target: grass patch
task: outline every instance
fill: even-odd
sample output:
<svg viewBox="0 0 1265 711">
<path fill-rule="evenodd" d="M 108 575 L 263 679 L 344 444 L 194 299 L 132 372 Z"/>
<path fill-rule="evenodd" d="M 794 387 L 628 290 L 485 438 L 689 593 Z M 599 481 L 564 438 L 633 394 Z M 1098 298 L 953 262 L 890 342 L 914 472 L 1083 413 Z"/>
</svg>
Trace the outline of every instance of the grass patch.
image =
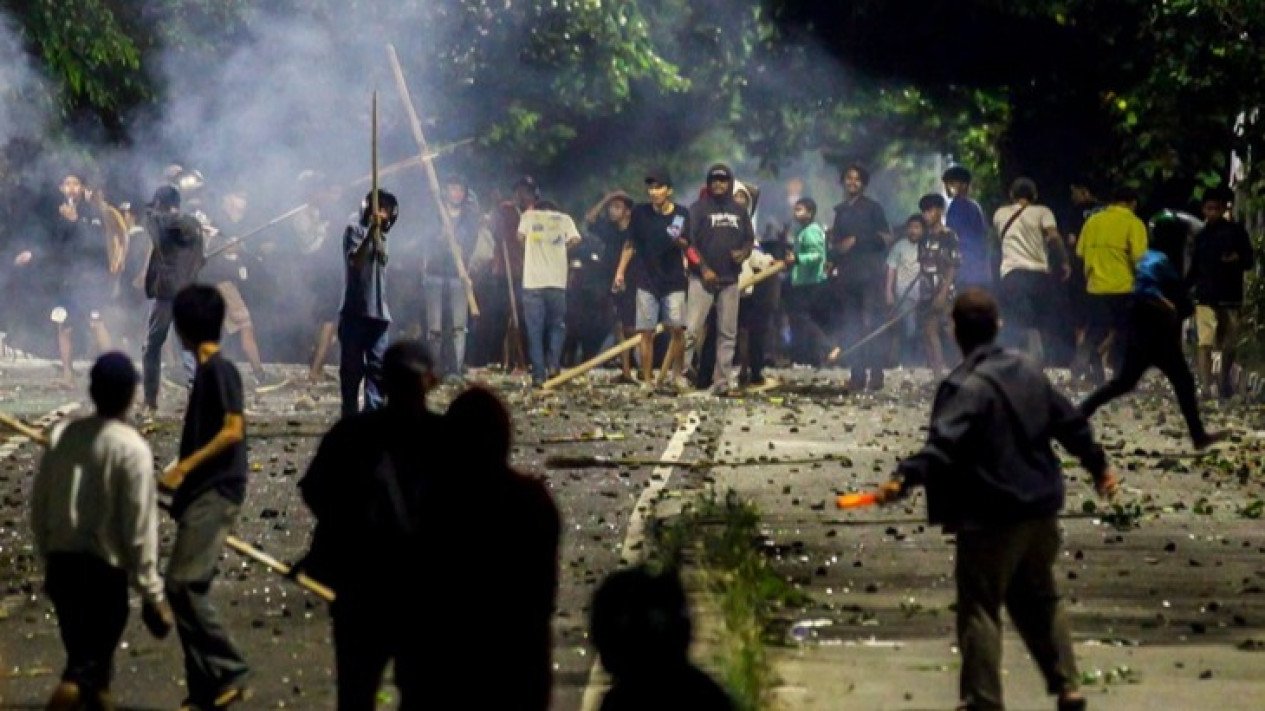
<svg viewBox="0 0 1265 711">
<path fill-rule="evenodd" d="M 665 520 L 655 520 L 649 530 L 650 564 L 664 569 L 675 569 L 701 584 L 716 602 L 721 624 L 717 663 L 722 682 L 743 711 L 758 711 L 770 708 L 775 680 L 767 655 L 766 638 L 778 612 L 785 608 L 804 604 L 808 599 L 774 571 L 763 551 L 758 509 L 730 491 L 722 498 L 713 493 L 702 497 L 676 517 Z"/>
</svg>

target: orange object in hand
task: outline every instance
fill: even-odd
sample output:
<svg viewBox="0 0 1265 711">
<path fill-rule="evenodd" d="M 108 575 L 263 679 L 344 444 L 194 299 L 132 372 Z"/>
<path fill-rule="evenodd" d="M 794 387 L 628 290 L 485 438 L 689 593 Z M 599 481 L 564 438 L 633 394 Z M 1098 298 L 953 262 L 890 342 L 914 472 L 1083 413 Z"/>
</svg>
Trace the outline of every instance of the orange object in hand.
<svg viewBox="0 0 1265 711">
<path fill-rule="evenodd" d="M 851 494 L 837 496 L 836 503 L 838 509 L 846 509 L 862 507 L 877 504 L 877 496 L 872 493 L 857 493 Z"/>
</svg>

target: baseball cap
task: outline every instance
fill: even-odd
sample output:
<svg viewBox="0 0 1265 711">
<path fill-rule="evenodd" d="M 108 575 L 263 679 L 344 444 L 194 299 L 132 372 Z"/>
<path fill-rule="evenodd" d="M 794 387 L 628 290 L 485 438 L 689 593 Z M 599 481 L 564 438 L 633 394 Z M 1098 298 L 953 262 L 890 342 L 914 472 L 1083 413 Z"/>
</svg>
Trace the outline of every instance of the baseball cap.
<svg viewBox="0 0 1265 711">
<path fill-rule="evenodd" d="M 672 187 L 673 183 L 670 173 L 666 168 L 659 167 L 646 172 L 645 179 L 646 184 L 655 183 L 669 187 Z"/>
</svg>

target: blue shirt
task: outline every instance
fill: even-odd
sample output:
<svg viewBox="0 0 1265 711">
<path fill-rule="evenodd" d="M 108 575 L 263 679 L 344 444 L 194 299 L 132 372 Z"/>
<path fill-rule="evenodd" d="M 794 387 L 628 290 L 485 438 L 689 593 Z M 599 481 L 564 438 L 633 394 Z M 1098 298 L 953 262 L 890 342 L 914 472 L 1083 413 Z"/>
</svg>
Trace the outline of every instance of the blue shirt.
<svg viewBox="0 0 1265 711">
<path fill-rule="evenodd" d="M 1193 310 L 1185 284 L 1167 255 L 1157 250 L 1146 250 L 1135 269 L 1133 293 L 1136 297 L 1167 301 L 1177 309 L 1179 315 L 1185 317 Z"/>
<path fill-rule="evenodd" d="M 993 281 L 988 249 L 988 223 L 980 206 L 974 200 L 965 197 L 951 199 L 945 214 L 945 226 L 957 235 L 961 258 L 961 264 L 956 280 L 960 285 L 987 285 Z"/>
<path fill-rule="evenodd" d="M 369 234 L 367 227 L 354 222 L 346 228 L 343 239 L 343 250 L 345 285 L 340 312 L 342 316 L 363 318 L 387 322 L 391 319 L 386 299 L 385 250 L 380 256 L 372 243 L 366 248 L 358 264 L 355 254 Z"/>
</svg>

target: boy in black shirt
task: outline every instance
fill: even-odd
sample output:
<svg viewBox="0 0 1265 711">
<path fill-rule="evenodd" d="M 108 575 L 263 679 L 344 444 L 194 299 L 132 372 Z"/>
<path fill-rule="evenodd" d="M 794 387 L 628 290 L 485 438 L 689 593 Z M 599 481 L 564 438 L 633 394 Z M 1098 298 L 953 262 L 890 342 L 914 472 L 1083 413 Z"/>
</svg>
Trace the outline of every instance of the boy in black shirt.
<svg viewBox="0 0 1265 711">
<path fill-rule="evenodd" d="M 167 593 L 176 621 L 185 659 L 188 698 L 181 708 L 192 711 L 223 708 L 250 695 L 244 683 L 251 670 L 223 627 L 209 595 L 218 556 L 244 499 L 248 475 L 241 375 L 235 366 L 218 352 L 226 302 L 214 287 L 194 284 L 179 291 L 172 306 L 176 330 L 184 348 L 196 353 L 198 361 L 181 439 L 179 460 L 159 479 L 161 488 L 174 492 L 170 512 L 179 525 L 166 576 Z"/>
<path fill-rule="evenodd" d="M 666 170 L 655 170 L 645 180 L 649 203 L 636 206 L 632 213 L 629 234 L 613 281 L 612 292 L 619 293 L 625 290 L 627 271 L 635 256 L 641 267 L 642 283 L 637 286 L 636 329 L 641 335 L 640 353 L 643 376 L 642 388 L 648 390 L 654 387 L 652 379 L 655 328 L 662 323 L 671 335 L 671 341 L 662 367 L 661 378 L 673 367 L 673 383 L 679 383 L 682 373 L 685 338 L 685 314 L 687 282 L 684 251 L 690 242 L 690 217 L 686 208 L 672 201 L 673 190 L 671 177 Z"/>
</svg>

